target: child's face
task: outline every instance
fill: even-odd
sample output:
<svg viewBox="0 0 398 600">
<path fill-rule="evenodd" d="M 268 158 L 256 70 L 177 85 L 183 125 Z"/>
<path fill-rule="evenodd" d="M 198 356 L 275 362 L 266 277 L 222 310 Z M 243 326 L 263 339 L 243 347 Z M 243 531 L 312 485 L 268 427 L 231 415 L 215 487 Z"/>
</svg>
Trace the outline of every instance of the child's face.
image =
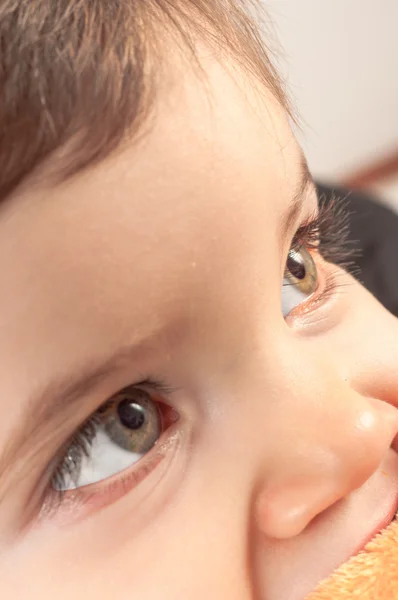
<svg viewBox="0 0 398 600">
<path fill-rule="evenodd" d="M 398 322 L 350 277 L 302 249 L 290 255 L 289 268 L 301 277 L 300 290 L 293 285 L 282 287 L 288 254 L 299 226 L 317 210 L 314 186 L 306 180 L 300 151 L 283 113 L 270 96 L 209 63 L 207 84 L 186 73 L 170 93 L 160 92 L 155 125 L 147 135 L 105 163 L 59 187 L 31 186 L 0 208 L 0 270 L 4 279 L 0 301 L 0 582 L 2 598 L 185 600 L 280 600 L 302 598 L 323 577 L 354 553 L 395 508 L 398 485 L 398 459 L 390 446 L 397 430 L 398 378 Z M 71 487 L 71 477 L 51 477 L 77 431 L 110 398 L 126 387 L 71 444 L 68 465 L 78 489 L 66 491 L 61 500 L 51 489 L 51 479 L 59 487 Z M 77 474 L 78 447 L 85 446 L 88 456 Z M 90 433 L 101 430 L 100 443 L 90 449 Z M 142 382 L 147 379 L 164 381 L 172 390 Z"/>
</svg>

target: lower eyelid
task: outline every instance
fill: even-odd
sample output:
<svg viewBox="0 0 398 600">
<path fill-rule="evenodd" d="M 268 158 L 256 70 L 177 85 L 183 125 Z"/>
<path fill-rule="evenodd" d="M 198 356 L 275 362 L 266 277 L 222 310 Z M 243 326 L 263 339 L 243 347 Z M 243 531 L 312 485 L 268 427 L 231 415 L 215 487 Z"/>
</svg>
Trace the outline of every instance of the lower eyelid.
<svg viewBox="0 0 398 600">
<path fill-rule="evenodd" d="M 47 495 L 42 504 L 37 522 L 54 521 L 58 524 L 68 525 L 79 521 L 96 512 L 116 502 L 124 496 L 143 484 L 147 478 L 157 480 L 156 471 L 163 470 L 160 464 L 165 463 L 165 469 L 172 459 L 179 445 L 179 431 L 175 423 L 165 432 L 159 442 L 141 459 L 129 468 L 122 471 L 103 481 L 65 492 L 59 492 L 53 489 L 47 490 Z"/>
<path fill-rule="evenodd" d="M 297 318 L 305 316 L 315 312 L 319 308 L 330 298 L 332 297 L 336 287 L 336 277 L 334 272 L 335 267 L 327 263 L 321 258 L 319 254 L 315 252 L 311 252 L 312 255 L 315 261 L 318 273 L 318 280 L 319 284 L 317 290 L 304 301 L 292 310 L 286 318 L 287 324 L 291 326 Z"/>
</svg>

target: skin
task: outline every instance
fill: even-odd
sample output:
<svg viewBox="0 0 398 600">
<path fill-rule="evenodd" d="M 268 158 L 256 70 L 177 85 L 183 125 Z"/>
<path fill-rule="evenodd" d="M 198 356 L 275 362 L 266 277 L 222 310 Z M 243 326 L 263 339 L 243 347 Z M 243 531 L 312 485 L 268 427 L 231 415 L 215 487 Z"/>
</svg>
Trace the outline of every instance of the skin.
<svg viewBox="0 0 398 600">
<path fill-rule="evenodd" d="M 0 453 L 4 453 L 14 430 L 27 420 L 31 396 L 56 376 L 70 378 L 87 362 L 100 364 L 120 348 L 144 342 L 70 409 L 56 410 L 40 436 L 28 436 L 16 459 L 2 474 L 0 486 L 0 575 L 2 598 L 201 600 L 294 600 L 302 598 L 322 579 L 357 550 L 395 503 L 398 469 L 395 451 L 390 448 L 398 429 L 398 321 L 349 276 L 315 256 L 321 282 L 329 272 L 338 276 L 339 290 L 312 311 L 306 301 L 284 320 L 281 311 L 281 287 L 287 256 L 296 228 L 317 209 L 315 191 L 308 187 L 301 213 L 282 241 L 278 234 L 300 178 L 300 151 L 285 114 L 270 93 L 231 66 L 227 67 L 203 58 L 208 84 L 176 62 L 171 72 L 178 85 L 160 91 L 156 116 L 147 135 L 100 165 L 60 185 L 50 185 L 44 176 L 26 186 L 0 209 L 0 270 L 4 278 L 0 303 Z M 150 375 L 176 388 L 166 400 L 180 417 L 164 435 L 163 459 L 138 485 L 112 488 L 103 481 L 91 496 L 72 496 L 54 513 L 39 512 L 54 459 L 75 430 L 115 392 Z"/>
</svg>

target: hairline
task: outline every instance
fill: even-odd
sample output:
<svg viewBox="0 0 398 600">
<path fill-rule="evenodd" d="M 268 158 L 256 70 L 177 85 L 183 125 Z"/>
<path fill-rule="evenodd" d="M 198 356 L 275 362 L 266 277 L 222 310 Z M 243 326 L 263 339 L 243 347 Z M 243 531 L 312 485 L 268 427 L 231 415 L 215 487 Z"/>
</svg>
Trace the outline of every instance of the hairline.
<svg viewBox="0 0 398 600">
<path fill-rule="evenodd" d="M 231 0 L 231 6 L 236 7 L 237 16 L 245 14 L 247 21 L 247 31 L 240 31 L 240 37 L 236 34 L 237 41 L 232 34 L 239 24 L 232 24 L 227 32 L 223 35 L 222 27 L 211 21 L 211 16 L 205 12 L 212 6 L 205 0 L 199 2 L 200 8 L 195 8 L 196 3 L 188 3 L 188 8 L 183 10 L 178 3 L 172 8 L 161 0 L 154 0 L 149 7 L 158 9 L 158 15 L 153 9 L 145 24 L 148 28 L 147 37 L 155 37 L 157 41 L 146 44 L 146 40 L 137 42 L 140 56 L 137 90 L 137 111 L 126 114 L 123 123 L 108 123 L 109 135 L 99 142 L 97 151 L 92 151 L 89 140 L 97 134 L 90 131 L 90 122 L 84 128 L 84 116 L 77 115 L 74 133 L 55 131 L 53 147 L 39 155 L 11 185 L 9 191 L 0 189 L 0 201 L 7 199 L 25 183 L 39 181 L 41 177 L 50 185 L 61 183 L 117 154 L 128 144 L 138 143 L 150 130 L 152 116 L 158 101 L 159 84 L 156 80 L 156 74 L 170 63 L 164 50 L 170 39 L 181 52 L 189 50 L 188 61 L 199 76 L 205 78 L 206 74 L 197 52 L 198 40 L 214 50 L 219 61 L 225 65 L 228 58 L 251 79 L 266 87 L 294 121 L 290 105 L 269 56 L 269 51 L 263 39 L 255 28 L 249 12 L 243 13 L 243 6 L 248 8 L 256 5 L 255 0 Z M 40 125 L 57 130 L 44 95 L 41 101 Z M 122 77 L 128 76 L 128 69 L 135 68 L 133 63 L 126 67 L 127 73 L 121 72 Z M 133 97 L 135 88 L 127 86 L 127 93 Z M 247 48 L 240 52 L 242 40 L 247 42 Z M 84 110 L 88 113 L 83 100 L 79 96 Z M 157 37 L 155 34 L 159 26 L 163 26 Z M 163 27 L 164 11 L 167 25 Z M 84 153 L 84 146 L 88 147 L 88 155 Z M 116 119 L 117 114 L 111 113 Z M 191 17 L 195 10 L 197 14 Z"/>
</svg>

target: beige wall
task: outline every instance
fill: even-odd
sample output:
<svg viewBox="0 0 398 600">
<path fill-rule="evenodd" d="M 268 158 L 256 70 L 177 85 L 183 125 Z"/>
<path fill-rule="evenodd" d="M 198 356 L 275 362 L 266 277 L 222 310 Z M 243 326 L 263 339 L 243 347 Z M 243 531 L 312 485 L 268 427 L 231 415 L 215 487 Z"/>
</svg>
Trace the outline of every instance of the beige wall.
<svg viewBox="0 0 398 600">
<path fill-rule="evenodd" d="M 398 0 L 264 0 L 264 4 L 273 21 L 285 55 L 281 63 L 297 106 L 304 121 L 304 135 L 302 142 L 314 174 L 330 179 L 335 179 L 398 146 Z"/>
</svg>

